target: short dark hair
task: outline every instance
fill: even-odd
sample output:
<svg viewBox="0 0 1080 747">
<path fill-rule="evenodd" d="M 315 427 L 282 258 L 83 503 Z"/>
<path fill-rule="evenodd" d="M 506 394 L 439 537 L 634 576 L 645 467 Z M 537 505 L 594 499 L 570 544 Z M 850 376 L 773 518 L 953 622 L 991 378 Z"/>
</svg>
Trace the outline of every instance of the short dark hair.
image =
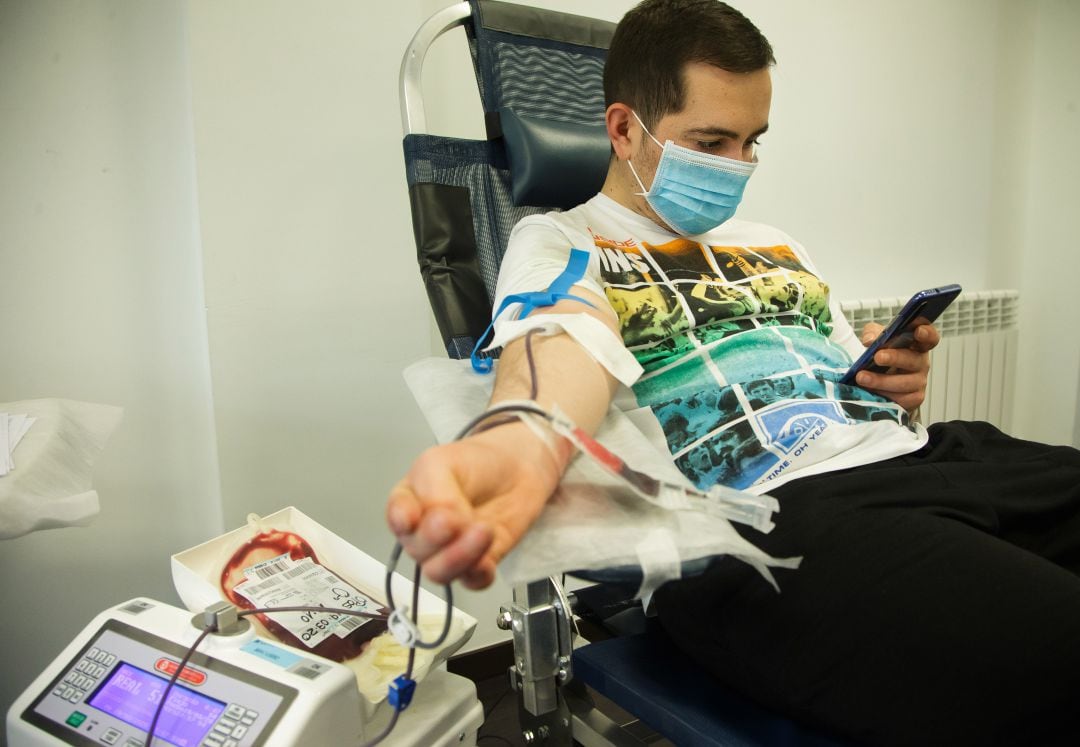
<svg viewBox="0 0 1080 747">
<path fill-rule="evenodd" d="M 644 122 L 650 127 L 667 113 L 682 111 L 685 96 L 683 70 L 689 62 L 703 62 L 731 72 L 740 73 L 754 72 L 776 63 L 770 43 L 753 23 L 737 10 L 718 0 L 644 0 L 628 12 L 619 23 L 612 39 L 604 73 L 605 106 L 618 102 L 632 106 Z"/>
</svg>

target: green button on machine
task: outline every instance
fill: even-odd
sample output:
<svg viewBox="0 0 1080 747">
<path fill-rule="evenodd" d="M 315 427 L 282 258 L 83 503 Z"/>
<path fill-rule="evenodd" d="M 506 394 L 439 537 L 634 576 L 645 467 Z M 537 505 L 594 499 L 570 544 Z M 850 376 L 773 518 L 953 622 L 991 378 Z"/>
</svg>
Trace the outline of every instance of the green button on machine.
<svg viewBox="0 0 1080 747">
<path fill-rule="evenodd" d="M 71 726 L 77 728 L 84 722 L 87 716 L 81 712 L 75 711 L 67 718 L 66 723 Z"/>
</svg>

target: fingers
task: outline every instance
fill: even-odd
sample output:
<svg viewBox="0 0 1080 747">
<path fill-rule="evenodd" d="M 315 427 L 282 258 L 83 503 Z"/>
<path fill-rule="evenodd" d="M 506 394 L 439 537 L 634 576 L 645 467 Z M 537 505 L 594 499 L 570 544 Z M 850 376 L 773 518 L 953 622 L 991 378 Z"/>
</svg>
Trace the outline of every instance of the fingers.
<svg viewBox="0 0 1080 747">
<path fill-rule="evenodd" d="M 461 576 L 467 576 L 476 570 L 477 565 L 482 563 L 492 543 L 492 531 L 489 527 L 445 506 L 437 505 L 424 509 L 416 521 L 410 524 L 398 523 L 398 510 L 393 506 L 388 509 L 388 519 L 399 543 L 407 554 L 422 565 L 424 574 L 433 581 L 439 583 L 449 583 Z M 494 562 L 492 568 L 484 587 L 494 578 Z M 479 582 L 485 575 L 473 573 L 474 581 Z M 410 526 L 408 531 L 397 531 L 399 526 Z"/>
<path fill-rule="evenodd" d="M 478 523 L 473 523 L 464 527 L 440 546 L 422 562 L 423 573 L 434 582 L 446 584 L 461 578 L 469 588 L 482 588 L 490 584 L 494 577 L 495 562 L 485 556 L 492 543 L 492 532 L 489 526 Z"/>
<path fill-rule="evenodd" d="M 940 343 L 941 337 L 940 333 L 933 324 L 927 324 L 916 327 L 914 334 L 915 341 L 911 348 L 920 352 L 928 352 L 934 348 Z"/>
<path fill-rule="evenodd" d="M 860 340 L 864 346 L 867 346 L 875 340 L 881 333 L 884 329 L 883 325 L 873 322 L 868 322 L 864 326 L 860 336 Z"/>
<path fill-rule="evenodd" d="M 397 536 L 406 535 L 414 531 L 422 512 L 420 501 L 404 481 L 397 484 L 391 491 L 386 510 L 386 519 L 391 532 Z"/>
<path fill-rule="evenodd" d="M 930 363 L 928 354 L 917 350 L 906 348 L 880 349 L 874 356 L 874 363 L 901 373 L 911 373 L 920 372 L 925 373 L 929 371 Z M 861 382 L 862 378 L 856 377 Z"/>
<path fill-rule="evenodd" d="M 408 475 L 391 490 L 386 511 L 386 522 L 405 552 L 422 566 L 424 575 L 437 583 L 448 583 L 469 574 L 470 583 L 488 585 L 494 577 L 494 564 L 483 562 L 492 542 L 492 530 L 477 518 L 454 467 L 457 462 L 455 455 L 437 447 L 421 455 L 414 464 Z"/>
</svg>

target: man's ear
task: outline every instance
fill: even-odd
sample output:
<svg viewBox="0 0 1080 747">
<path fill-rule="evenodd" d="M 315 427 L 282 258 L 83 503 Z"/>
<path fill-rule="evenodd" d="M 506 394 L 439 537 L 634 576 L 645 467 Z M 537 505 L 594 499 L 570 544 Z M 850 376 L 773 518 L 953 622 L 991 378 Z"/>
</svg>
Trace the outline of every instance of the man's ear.
<svg viewBox="0 0 1080 747">
<path fill-rule="evenodd" d="M 628 160 L 631 156 L 633 139 L 639 136 L 637 130 L 639 128 L 629 106 L 621 103 L 613 103 L 607 108 L 605 116 L 607 132 L 615 155 L 619 160 Z"/>
</svg>

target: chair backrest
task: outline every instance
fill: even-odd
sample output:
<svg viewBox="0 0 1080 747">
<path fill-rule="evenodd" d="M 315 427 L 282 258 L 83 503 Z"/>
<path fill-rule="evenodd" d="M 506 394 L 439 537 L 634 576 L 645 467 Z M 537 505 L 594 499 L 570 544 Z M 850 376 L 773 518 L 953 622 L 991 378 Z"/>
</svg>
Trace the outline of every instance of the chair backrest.
<svg viewBox="0 0 1080 747">
<path fill-rule="evenodd" d="M 604 128 L 603 66 L 615 24 L 594 19 L 491 0 L 468 0 L 439 19 L 431 19 L 437 28 L 419 31 L 402 64 L 404 148 L 415 238 L 422 277 L 448 354 L 455 358 L 467 357 L 489 322 L 498 269 L 512 227 L 526 215 L 571 207 L 594 195 L 602 185 L 611 149 Z M 415 82 L 428 43 L 459 21 L 465 26 L 487 127 L 487 140 L 468 140 L 414 132 L 405 109 L 407 87 L 413 97 L 419 87 Z"/>
</svg>

